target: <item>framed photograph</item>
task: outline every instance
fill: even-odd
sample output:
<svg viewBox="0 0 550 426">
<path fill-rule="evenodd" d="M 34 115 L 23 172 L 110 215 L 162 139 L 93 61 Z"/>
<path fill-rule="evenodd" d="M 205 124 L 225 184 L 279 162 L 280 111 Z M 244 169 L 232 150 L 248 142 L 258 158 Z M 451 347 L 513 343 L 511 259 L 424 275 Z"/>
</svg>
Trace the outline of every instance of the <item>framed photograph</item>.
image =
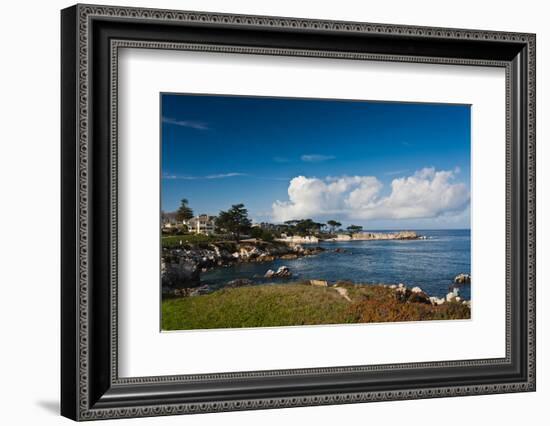
<svg viewBox="0 0 550 426">
<path fill-rule="evenodd" d="M 535 35 L 517 33 L 84 5 L 62 10 L 62 301 L 62 415 L 75 420 L 84 420 L 530 391 L 535 391 Z"/>
</svg>

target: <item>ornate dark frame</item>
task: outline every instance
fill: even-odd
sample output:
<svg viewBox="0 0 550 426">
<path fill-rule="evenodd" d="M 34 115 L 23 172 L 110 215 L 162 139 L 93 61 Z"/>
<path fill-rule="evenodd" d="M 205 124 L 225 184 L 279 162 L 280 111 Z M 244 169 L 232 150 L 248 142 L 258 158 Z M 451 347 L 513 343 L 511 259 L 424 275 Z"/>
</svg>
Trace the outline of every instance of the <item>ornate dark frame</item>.
<svg viewBox="0 0 550 426">
<path fill-rule="evenodd" d="M 82 5 L 76 5 L 61 11 L 62 46 L 62 271 L 61 414 L 75 420 L 83 420 L 375 401 L 527 391 L 535 391 L 535 35 L 529 34 L 299 19 Z M 489 66 L 506 68 L 507 137 L 506 280 L 507 295 L 506 358 L 405 364 L 336 367 L 178 376 L 119 378 L 117 364 L 117 70 L 118 49 L 126 47 L 230 52 L 248 54 L 313 56 L 354 60 L 376 60 Z"/>
</svg>

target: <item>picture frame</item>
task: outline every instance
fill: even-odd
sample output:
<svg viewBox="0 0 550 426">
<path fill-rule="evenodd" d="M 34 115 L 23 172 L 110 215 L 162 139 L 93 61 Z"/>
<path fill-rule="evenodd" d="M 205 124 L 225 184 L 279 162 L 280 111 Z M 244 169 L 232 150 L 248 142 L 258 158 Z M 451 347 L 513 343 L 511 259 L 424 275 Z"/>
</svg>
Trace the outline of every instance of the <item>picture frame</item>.
<svg viewBox="0 0 550 426">
<path fill-rule="evenodd" d="M 61 279 L 61 414 L 74 420 L 87 420 L 335 404 L 535 391 L 535 337 L 535 34 L 256 16 L 89 5 L 78 4 L 61 11 L 61 94 L 62 108 L 61 131 L 62 252 Z M 151 49 L 181 49 L 248 54 L 417 63 L 501 67 L 506 71 L 506 229 L 501 230 L 506 236 L 506 356 L 502 358 L 367 365 L 328 365 L 322 368 L 290 369 L 142 377 L 119 377 L 117 265 L 118 256 L 117 187 L 117 90 L 120 77 L 117 73 L 117 50 L 124 47 Z"/>
</svg>

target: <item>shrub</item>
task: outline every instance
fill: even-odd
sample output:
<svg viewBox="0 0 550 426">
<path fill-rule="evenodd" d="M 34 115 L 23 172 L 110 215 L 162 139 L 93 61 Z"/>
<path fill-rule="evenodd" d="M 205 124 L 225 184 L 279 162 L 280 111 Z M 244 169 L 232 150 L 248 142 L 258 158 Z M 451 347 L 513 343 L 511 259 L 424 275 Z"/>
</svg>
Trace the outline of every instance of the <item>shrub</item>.
<svg viewBox="0 0 550 426">
<path fill-rule="evenodd" d="M 250 236 L 253 238 L 260 239 L 262 236 L 263 231 L 261 228 L 257 227 L 252 227 L 250 231 Z"/>
<path fill-rule="evenodd" d="M 274 240 L 274 237 L 272 233 L 268 231 L 264 230 L 262 233 L 260 238 L 265 241 L 270 242 Z"/>
</svg>

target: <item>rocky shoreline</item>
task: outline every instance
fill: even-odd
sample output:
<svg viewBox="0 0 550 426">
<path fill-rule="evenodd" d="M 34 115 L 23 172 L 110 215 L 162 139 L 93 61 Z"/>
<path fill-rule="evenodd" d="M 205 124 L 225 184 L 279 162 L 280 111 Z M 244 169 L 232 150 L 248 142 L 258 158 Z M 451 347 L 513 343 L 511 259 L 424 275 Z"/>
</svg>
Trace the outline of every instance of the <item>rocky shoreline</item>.
<svg viewBox="0 0 550 426">
<path fill-rule="evenodd" d="M 161 259 L 161 277 L 163 294 L 168 294 L 184 296 L 190 294 L 204 294 L 206 287 L 201 290 L 200 273 L 215 267 L 226 267 L 245 262 L 270 262 L 276 259 L 283 259 L 290 260 L 305 256 L 317 255 L 325 250 L 320 247 L 304 247 L 299 244 L 294 244 L 259 242 L 219 242 L 221 243 L 198 244 L 188 245 L 176 248 L 163 248 Z M 277 276 L 275 270 L 273 275 Z"/>
<path fill-rule="evenodd" d="M 323 240 L 326 241 L 332 241 L 336 242 L 341 241 L 359 241 L 382 240 L 409 240 L 426 239 L 427 237 L 420 235 L 413 231 L 401 231 L 397 232 L 365 232 L 355 233 L 350 235 L 346 234 L 338 234 L 335 238 Z"/>
<path fill-rule="evenodd" d="M 181 297 L 190 297 L 208 294 L 220 290 L 200 282 L 201 273 L 217 267 L 228 267 L 247 262 L 271 262 L 277 259 L 284 259 L 291 260 L 306 256 L 313 256 L 327 250 L 318 246 L 303 246 L 299 244 L 291 244 L 279 242 L 243 241 L 239 242 L 224 242 L 193 244 L 189 244 L 174 248 L 163 248 L 161 263 L 162 292 L 164 296 Z M 427 303 L 437 306 L 454 301 L 469 305 L 470 301 L 465 300 L 459 295 L 463 286 L 470 285 L 471 279 L 469 274 L 461 273 L 450 282 L 448 295 L 441 298 L 429 295 L 417 286 L 409 288 L 403 284 L 367 284 L 386 287 L 395 292 L 396 297 L 402 301 L 413 301 L 419 303 Z M 315 286 L 335 288 L 340 292 L 343 284 L 350 286 L 366 285 L 346 281 L 330 282 L 323 279 L 313 279 L 311 280 L 297 280 L 296 284 L 305 284 Z M 262 277 L 275 283 L 282 278 L 287 284 L 294 273 L 284 265 L 275 270 L 267 269 Z M 226 283 L 219 289 L 246 287 L 258 285 L 255 281 L 245 278 L 237 278 Z M 408 233 L 397 233 L 392 235 L 399 235 L 404 238 L 414 238 Z M 329 250 L 339 253 L 348 251 L 342 247 Z"/>
<path fill-rule="evenodd" d="M 283 238 L 278 238 L 277 241 L 292 244 L 308 244 L 322 242 L 338 242 L 384 240 L 420 240 L 427 239 L 427 237 L 420 235 L 413 231 L 399 231 L 395 232 L 361 232 L 349 234 L 337 234 L 336 236 L 328 238 L 319 238 L 312 236 L 300 237 L 302 236 L 295 236 Z"/>
</svg>

